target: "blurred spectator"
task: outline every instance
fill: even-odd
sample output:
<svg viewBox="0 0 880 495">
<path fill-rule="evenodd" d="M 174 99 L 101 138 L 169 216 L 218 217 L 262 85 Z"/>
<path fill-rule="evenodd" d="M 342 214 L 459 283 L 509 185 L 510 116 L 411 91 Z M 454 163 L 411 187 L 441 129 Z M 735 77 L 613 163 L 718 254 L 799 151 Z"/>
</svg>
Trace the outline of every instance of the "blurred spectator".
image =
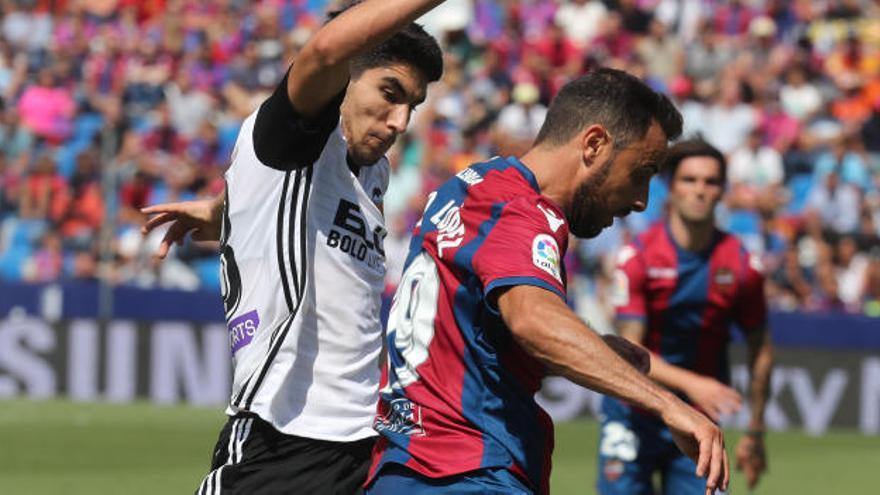
<svg viewBox="0 0 880 495">
<path fill-rule="evenodd" d="M 777 310 L 850 310 L 880 316 L 880 80 L 880 6 L 875 2 L 844 0 L 824 2 L 769 0 L 448 0 L 445 14 L 426 21 L 444 46 L 446 71 L 390 154 L 392 184 L 385 199 L 389 291 L 393 288 L 410 230 L 424 209 L 427 193 L 471 163 L 499 154 L 516 154 L 531 143 L 543 121 L 547 104 L 563 84 L 596 66 L 623 68 L 670 95 L 685 117 L 685 137 L 699 134 L 727 153 L 731 193 L 718 218 L 761 256 L 767 271 L 769 303 Z M 170 260 L 158 265 L 149 255 L 160 237 L 140 238 L 141 206 L 161 201 L 190 199 L 223 191 L 223 171 L 234 148 L 239 127 L 271 91 L 335 0 L 34 2 L 9 0 L 0 6 L 0 278 L 16 280 L 101 279 L 146 287 L 217 288 L 217 260 L 211 251 L 190 242 L 174 248 Z M 575 301 L 593 316 L 607 313 L 611 261 L 620 245 L 663 213 L 664 181 L 653 180 L 648 211 L 618 222 L 600 238 L 582 245 L 569 273 Z M 97 238 L 104 223 L 114 235 L 111 252 L 100 252 Z M 102 183 L 115 185 L 105 198 Z"/>
<path fill-rule="evenodd" d="M 624 30 L 639 36 L 643 36 L 649 33 L 649 28 L 654 15 L 650 12 L 642 8 L 638 0 L 615 0 L 616 8 L 620 13 Z"/>
<path fill-rule="evenodd" d="M 647 36 L 642 39 L 636 46 L 636 51 L 646 65 L 649 77 L 660 83 L 661 87 L 668 88 L 674 77 L 682 73 L 684 62 L 684 54 L 682 46 L 678 39 L 668 34 L 665 24 L 658 20 L 651 20 L 650 29 Z"/>
<path fill-rule="evenodd" d="M 876 98 L 872 106 L 872 112 L 870 116 L 865 122 L 861 130 L 861 136 L 867 150 L 876 155 L 880 155 L 880 98 Z M 877 159 L 875 156 L 875 163 Z"/>
<path fill-rule="evenodd" d="M 708 82 L 718 76 L 722 69 L 734 60 L 736 54 L 731 44 L 718 35 L 708 22 L 700 27 L 697 38 L 688 44 L 686 50 L 686 63 L 685 70 L 688 76 L 694 79 L 696 83 L 706 87 L 712 87 Z M 700 90 L 700 94 L 706 94 L 708 90 Z"/>
<path fill-rule="evenodd" d="M 39 249 L 27 260 L 23 269 L 23 275 L 25 280 L 31 282 L 49 282 L 58 279 L 62 272 L 63 263 L 61 245 L 58 235 L 52 232 L 48 232 L 41 238 Z"/>
<path fill-rule="evenodd" d="M 167 102 L 171 123 L 176 130 L 186 137 L 193 136 L 208 117 L 213 108 L 213 101 L 210 95 L 204 89 L 194 85 L 193 74 L 186 70 L 181 70 L 173 82 L 167 85 L 165 89 L 165 98 Z"/>
<path fill-rule="evenodd" d="M 63 212 L 60 216 L 58 223 L 60 232 L 66 243 L 76 248 L 87 248 L 91 246 L 91 241 L 96 238 L 98 231 L 103 220 L 104 206 L 101 190 L 99 158 L 97 152 L 93 150 L 86 150 L 77 157 L 77 167 L 69 182 L 69 197 Z"/>
<path fill-rule="evenodd" d="M 840 80 L 845 79 L 857 84 L 865 79 L 877 76 L 880 71 L 880 54 L 875 46 L 866 47 L 860 37 L 855 32 L 850 32 L 845 42 L 835 48 L 831 55 L 826 59 L 826 71 L 832 77 Z"/>
<path fill-rule="evenodd" d="M 599 34 L 601 26 L 608 12 L 604 4 L 598 0 L 571 0 L 562 4 L 557 11 L 555 18 L 556 23 L 564 29 L 568 39 L 580 47 L 587 46 Z"/>
<path fill-rule="evenodd" d="M 66 192 L 67 184 L 63 177 L 57 173 L 53 158 L 49 153 L 43 153 L 37 159 L 32 171 L 24 181 L 20 193 L 20 205 L 19 214 L 21 218 L 38 220 L 55 221 L 59 220 L 64 213 L 66 205 Z"/>
<path fill-rule="evenodd" d="M 49 13 L 36 11 L 36 1 L 5 1 L 2 5 L 3 10 L 2 23 L 2 33 L 4 38 L 20 49 L 27 51 L 35 51 L 47 47 L 51 38 L 52 20 Z"/>
<path fill-rule="evenodd" d="M 854 133 L 836 138 L 828 151 L 822 153 L 817 157 L 814 170 L 815 182 L 819 182 L 829 173 L 836 171 L 842 182 L 863 189 L 870 188 L 870 183 L 867 166 L 863 157 L 858 151 L 861 146 L 859 136 Z"/>
<path fill-rule="evenodd" d="M 657 19 L 670 27 L 669 31 L 685 43 L 689 43 L 697 37 L 704 13 L 702 0 L 660 0 L 657 2 L 656 13 Z"/>
<path fill-rule="evenodd" d="M 540 129 L 548 109 L 538 101 L 540 95 L 537 87 L 529 83 L 518 83 L 511 92 L 513 101 L 502 109 L 498 117 L 496 132 L 498 147 L 504 155 L 518 155 L 528 149 Z"/>
<path fill-rule="evenodd" d="M 724 35 L 733 37 L 745 34 L 749 27 L 751 21 L 755 16 L 755 11 L 742 0 L 730 0 L 719 5 L 718 6 L 714 16 L 714 29 L 718 32 Z"/>
<path fill-rule="evenodd" d="M 807 80 L 805 69 L 799 66 L 794 66 L 787 71 L 785 78 L 785 84 L 781 87 L 779 98 L 784 111 L 789 115 L 801 121 L 807 120 L 813 116 L 821 109 L 822 101 L 822 96 L 818 89 Z"/>
<path fill-rule="evenodd" d="M 858 247 L 855 237 L 846 234 L 838 239 L 835 252 L 837 285 L 839 289 L 839 296 L 843 304 L 851 311 L 860 311 L 866 280 L 866 275 L 869 262 L 868 257 L 858 251 Z"/>
<path fill-rule="evenodd" d="M 737 78 L 730 76 L 721 81 L 719 88 L 713 102 L 705 110 L 701 119 L 704 137 L 708 141 L 713 144 L 721 151 L 726 154 L 731 153 L 741 144 L 758 124 L 758 117 L 753 108 L 742 101 L 742 84 Z"/>
<path fill-rule="evenodd" d="M 98 266 L 97 259 L 94 253 L 90 251 L 77 251 L 73 256 L 70 273 L 71 278 L 83 280 L 95 280 L 98 276 Z"/>
<path fill-rule="evenodd" d="M 853 233 L 857 230 L 859 222 L 859 211 L 860 197 L 856 186 L 840 182 L 839 173 L 835 170 L 826 174 L 820 183 L 819 181 L 810 192 L 807 202 L 807 208 L 819 215 L 823 224 L 828 226 L 835 232 L 839 234 L 846 234 Z"/>
<path fill-rule="evenodd" d="M 57 143 L 70 135 L 73 115 L 76 109 L 72 94 L 69 90 L 58 85 L 56 76 L 50 68 L 44 68 L 39 71 L 36 82 L 25 89 L 18 102 L 18 112 L 21 117 L 23 125 L 37 136 Z"/>
<path fill-rule="evenodd" d="M 756 192 L 769 186 L 779 185 L 783 178 L 783 167 L 781 154 L 773 148 L 762 143 L 762 133 L 760 129 L 753 129 L 749 134 L 745 144 L 734 151 L 730 157 L 728 169 L 728 180 L 734 188 L 741 186 Z"/>
<path fill-rule="evenodd" d="M 622 62 L 631 57 L 636 45 L 636 38 L 624 29 L 622 16 L 619 12 L 611 11 L 605 16 L 600 27 L 598 35 L 593 38 L 589 48 L 591 55 L 595 56 L 604 61 L 609 65 L 618 65 Z"/>
</svg>

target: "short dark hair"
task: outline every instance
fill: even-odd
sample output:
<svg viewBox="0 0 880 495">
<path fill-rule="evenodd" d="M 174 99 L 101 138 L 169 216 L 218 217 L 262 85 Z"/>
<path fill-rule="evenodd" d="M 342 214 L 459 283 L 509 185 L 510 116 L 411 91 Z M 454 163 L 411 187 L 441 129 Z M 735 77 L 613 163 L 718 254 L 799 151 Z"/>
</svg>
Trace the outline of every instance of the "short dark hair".
<svg viewBox="0 0 880 495">
<path fill-rule="evenodd" d="M 722 183 L 726 183 L 726 160 L 723 154 L 715 147 L 701 138 L 695 138 L 676 143 L 668 149 L 665 158 L 663 167 L 668 182 L 672 181 L 679 166 L 685 159 L 693 157 L 709 157 L 715 159 L 719 164 Z"/>
<path fill-rule="evenodd" d="M 354 80 L 368 69 L 385 66 L 395 63 L 404 63 L 418 69 L 429 83 L 438 81 L 442 75 L 443 69 L 443 59 L 442 52 L 435 38 L 426 32 L 422 26 L 416 23 L 411 23 L 377 46 L 355 57 L 351 63 L 351 75 Z M 328 22 L 355 5 L 359 4 L 363 0 L 354 0 L 345 3 L 342 8 L 328 13 Z"/>
<path fill-rule="evenodd" d="M 661 126 L 668 140 L 673 140 L 681 135 L 683 122 L 682 116 L 666 96 L 654 91 L 636 77 L 620 70 L 604 68 L 591 72 L 564 85 L 550 105 L 545 121 L 536 139 L 535 144 L 545 143 L 553 145 L 562 145 L 591 124 L 601 124 L 613 135 L 615 148 L 623 147 L 635 140 L 643 138 L 654 120 Z"/>
</svg>

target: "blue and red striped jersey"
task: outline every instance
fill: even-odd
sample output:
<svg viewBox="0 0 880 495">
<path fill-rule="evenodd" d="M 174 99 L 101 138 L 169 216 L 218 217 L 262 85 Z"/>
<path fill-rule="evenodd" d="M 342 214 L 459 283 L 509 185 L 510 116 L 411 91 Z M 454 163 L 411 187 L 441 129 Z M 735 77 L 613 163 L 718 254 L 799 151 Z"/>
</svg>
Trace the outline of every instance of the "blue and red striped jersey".
<svg viewBox="0 0 880 495">
<path fill-rule="evenodd" d="M 567 249 L 568 227 L 558 206 L 542 195 L 531 171 L 515 158 L 495 158 L 464 170 L 433 193 L 420 223 L 415 230 L 403 276 L 393 302 L 387 330 L 388 357 L 383 376 L 378 413 L 374 426 L 381 435 L 374 454 L 370 480 L 387 463 L 397 463 L 429 477 L 439 478 L 484 468 L 507 468 L 539 492 L 547 492 L 553 442 L 552 421 L 533 399 L 547 370 L 516 343 L 489 295 L 496 289 L 516 285 L 539 286 L 565 299 L 566 289 L 562 257 Z"/>
<path fill-rule="evenodd" d="M 701 253 L 690 252 L 677 245 L 669 232 L 667 224 L 662 222 L 652 226 L 619 252 L 613 292 L 618 319 L 636 318 L 645 320 L 646 328 L 642 344 L 672 364 L 729 383 L 730 368 L 727 351 L 731 322 L 747 332 L 763 327 L 767 316 L 764 281 L 757 258 L 750 255 L 736 236 L 717 230 L 710 246 Z"/>
</svg>

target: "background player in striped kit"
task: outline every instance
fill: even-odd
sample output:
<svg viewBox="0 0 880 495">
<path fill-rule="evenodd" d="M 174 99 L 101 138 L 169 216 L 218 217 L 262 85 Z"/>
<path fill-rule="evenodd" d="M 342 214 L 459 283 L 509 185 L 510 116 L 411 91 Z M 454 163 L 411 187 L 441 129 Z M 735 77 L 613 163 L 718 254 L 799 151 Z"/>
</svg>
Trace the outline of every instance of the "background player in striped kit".
<svg viewBox="0 0 880 495">
<path fill-rule="evenodd" d="M 224 301 L 234 368 L 232 395 L 227 411 L 230 418 L 217 443 L 210 473 L 203 480 L 198 493 L 357 493 L 363 483 L 376 433 L 370 428 L 377 398 L 382 331 L 379 310 L 384 281 L 384 222 L 380 206 L 388 182 L 389 166 L 384 154 L 407 126 L 412 109 L 424 100 L 427 84 L 440 78 L 443 58 L 436 41 L 412 21 L 442 2 L 438 0 L 368 0 L 335 16 L 307 43 L 273 94 L 243 123 L 226 177 L 225 200 L 163 205 L 144 210 L 158 215 L 145 224 L 144 231 L 173 220 L 159 254 L 194 229 L 202 238 L 220 235 Z"/>
<path fill-rule="evenodd" d="M 615 284 L 618 334 L 650 350 L 652 357 L 650 377 L 677 393 L 716 421 L 722 414 L 735 412 L 741 405 L 740 395 L 729 386 L 730 368 L 727 353 L 730 324 L 735 323 L 745 334 L 751 369 L 749 430 L 735 450 L 738 467 L 743 470 L 749 487 L 753 487 L 766 467 L 763 418 L 773 357 L 770 336 L 766 326 L 766 304 L 758 259 L 750 255 L 736 238 L 717 229 L 713 211 L 722 197 L 726 175 L 724 155 L 703 141 L 685 141 L 670 148 L 667 170 L 670 188 L 668 220 L 652 227 L 619 253 Z M 664 494 L 701 494 L 706 483 L 693 475 L 694 463 L 678 452 L 665 425 L 643 411 L 612 398 L 603 399 L 602 431 L 599 448 L 599 489 L 603 495 L 655 493 L 650 483 L 655 472 L 662 473 Z"/>
<path fill-rule="evenodd" d="M 657 170 L 669 140 L 681 134 L 682 118 L 671 102 L 633 76 L 620 71 L 600 69 L 565 85 L 554 100 L 535 144 L 522 158 L 499 157 L 469 167 L 433 192 L 420 222 L 415 228 L 403 276 L 390 313 L 387 331 L 388 357 L 376 425 L 382 436 L 376 447 L 367 492 L 372 494 L 471 493 L 549 493 L 550 462 L 553 448 L 553 424 L 533 398 L 546 374 L 562 375 L 583 386 L 620 396 L 656 413 L 675 433 L 675 442 L 698 463 L 697 474 L 707 477 L 707 491 L 728 485 L 728 469 L 721 431 L 709 419 L 654 383 L 619 357 L 566 306 L 566 277 L 562 261 L 570 232 L 579 237 L 593 237 L 616 218 L 646 208 L 649 181 Z"/>
</svg>

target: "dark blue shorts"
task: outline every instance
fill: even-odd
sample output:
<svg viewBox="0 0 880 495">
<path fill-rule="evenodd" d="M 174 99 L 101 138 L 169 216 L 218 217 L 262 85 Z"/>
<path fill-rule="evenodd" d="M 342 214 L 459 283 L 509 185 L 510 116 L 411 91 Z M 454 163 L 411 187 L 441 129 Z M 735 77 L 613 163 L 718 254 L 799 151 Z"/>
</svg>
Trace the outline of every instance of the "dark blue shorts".
<svg viewBox="0 0 880 495">
<path fill-rule="evenodd" d="M 605 397 L 602 403 L 601 433 L 599 442 L 598 491 L 601 495 L 654 495 L 652 480 L 655 472 L 661 473 L 662 493 L 668 495 L 703 495 L 705 491 L 705 480 L 695 475 L 696 465 L 692 460 L 680 452 L 674 443 L 670 431 L 659 418 L 634 411 L 619 401 Z"/>
<path fill-rule="evenodd" d="M 448 477 L 435 479 L 426 477 L 399 464 L 386 464 L 380 471 L 364 492 L 368 495 L 411 495 L 434 494 L 504 494 L 529 495 L 533 493 L 526 485 L 509 470 L 500 468 L 488 468 Z"/>
</svg>

